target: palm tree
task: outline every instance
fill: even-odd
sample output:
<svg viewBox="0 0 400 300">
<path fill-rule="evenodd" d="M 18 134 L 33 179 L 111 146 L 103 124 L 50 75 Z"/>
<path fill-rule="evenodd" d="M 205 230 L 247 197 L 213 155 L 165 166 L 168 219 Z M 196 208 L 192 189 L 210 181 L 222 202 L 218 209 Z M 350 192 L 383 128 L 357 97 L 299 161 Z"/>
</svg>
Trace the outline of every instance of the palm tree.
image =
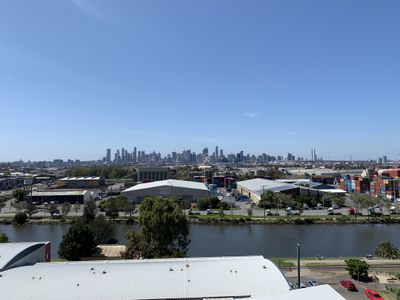
<svg viewBox="0 0 400 300">
<path fill-rule="evenodd" d="M 400 257 L 400 253 L 397 247 L 396 247 L 389 241 L 382 241 L 378 246 L 375 251 L 375 255 L 379 257 L 384 258 L 395 259 Z"/>
</svg>

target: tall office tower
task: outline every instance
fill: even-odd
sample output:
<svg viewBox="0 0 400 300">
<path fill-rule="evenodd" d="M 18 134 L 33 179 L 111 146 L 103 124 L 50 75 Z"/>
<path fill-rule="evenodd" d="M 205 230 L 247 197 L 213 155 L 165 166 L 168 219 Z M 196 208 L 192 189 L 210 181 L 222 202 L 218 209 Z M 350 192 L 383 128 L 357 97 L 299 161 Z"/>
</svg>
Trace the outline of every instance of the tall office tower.
<svg viewBox="0 0 400 300">
<path fill-rule="evenodd" d="M 122 162 L 125 162 L 125 150 L 123 147 L 121 150 L 121 154 L 122 158 L 121 156 Z"/>
<path fill-rule="evenodd" d="M 204 148 L 203 148 L 202 152 L 203 156 L 208 156 L 208 148 L 206 147 Z"/>
<path fill-rule="evenodd" d="M 318 159 L 315 148 L 314 150 L 314 161 L 317 161 Z"/>
<path fill-rule="evenodd" d="M 216 146 L 215 151 L 215 158 L 218 158 L 219 154 L 218 150 L 218 146 Z"/>
<path fill-rule="evenodd" d="M 137 159 L 137 149 L 138 148 L 134 147 L 133 154 L 133 161 L 135 164 L 138 160 Z"/>
<path fill-rule="evenodd" d="M 220 149 L 220 155 L 219 153 L 220 158 L 223 158 L 224 157 L 223 150 L 224 149 Z"/>
<path fill-rule="evenodd" d="M 384 165 L 385 164 L 387 163 L 387 156 L 386 155 L 382 157 L 382 161 Z"/>
<path fill-rule="evenodd" d="M 314 161 L 314 149 L 311 149 L 311 161 Z"/>
<path fill-rule="evenodd" d="M 106 154 L 106 160 L 107 164 L 110 164 L 111 162 L 111 150 L 112 149 L 108 148 Z"/>
<path fill-rule="evenodd" d="M 116 157 L 116 162 L 119 163 L 121 159 L 120 152 L 119 148 L 118 150 L 117 148 Z"/>
</svg>

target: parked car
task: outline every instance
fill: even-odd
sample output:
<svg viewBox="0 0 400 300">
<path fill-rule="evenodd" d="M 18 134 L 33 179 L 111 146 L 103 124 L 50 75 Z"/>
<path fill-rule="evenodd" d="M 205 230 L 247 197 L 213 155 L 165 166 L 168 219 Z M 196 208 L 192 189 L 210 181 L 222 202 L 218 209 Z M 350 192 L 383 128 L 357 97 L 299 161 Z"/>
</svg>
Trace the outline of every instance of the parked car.
<svg viewBox="0 0 400 300">
<path fill-rule="evenodd" d="M 357 289 L 353 282 L 349 280 L 341 280 L 340 283 L 343 287 L 350 291 L 357 291 Z"/>
<path fill-rule="evenodd" d="M 370 289 L 365 289 L 364 293 L 367 297 L 368 299 L 373 300 L 381 300 L 383 299 L 377 291 Z"/>
<path fill-rule="evenodd" d="M 305 288 L 307 287 L 304 282 L 300 282 L 300 288 L 300 289 Z M 298 289 L 299 287 L 298 288 L 298 283 L 297 282 L 293 285 L 295 285 L 295 289 Z"/>
<path fill-rule="evenodd" d="M 266 215 L 269 216 L 279 216 L 279 213 L 273 212 L 272 211 L 268 209 L 267 211 L 266 209 Z"/>
<path fill-rule="evenodd" d="M 318 286 L 319 284 L 317 281 L 313 280 L 309 281 L 307 281 L 307 286 L 309 287 Z"/>
</svg>

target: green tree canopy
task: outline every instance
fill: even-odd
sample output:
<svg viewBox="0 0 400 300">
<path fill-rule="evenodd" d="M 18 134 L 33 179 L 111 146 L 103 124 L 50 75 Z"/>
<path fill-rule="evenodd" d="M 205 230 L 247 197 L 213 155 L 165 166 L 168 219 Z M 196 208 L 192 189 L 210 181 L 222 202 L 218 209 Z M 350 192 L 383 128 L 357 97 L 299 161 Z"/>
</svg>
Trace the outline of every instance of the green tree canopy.
<svg viewBox="0 0 400 300">
<path fill-rule="evenodd" d="M 262 194 L 261 198 L 261 202 L 260 200 L 259 206 L 263 208 L 275 208 L 277 205 L 276 201 L 275 194 L 272 190 L 267 190 Z"/>
<path fill-rule="evenodd" d="M 84 222 L 89 222 L 94 220 L 96 216 L 97 208 L 97 207 L 94 201 L 90 200 L 92 201 L 87 201 L 84 206 L 83 217 Z"/>
<path fill-rule="evenodd" d="M 13 218 L 13 222 L 20 225 L 25 224 L 27 222 L 28 218 L 27 214 L 24 212 L 19 212 L 15 214 Z"/>
<path fill-rule="evenodd" d="M 93 221 L 89 223 L 89 227 L 90 229 L 93 233 L 96 244 L 114 244 L 118 242 L 115 238 L 114 235 L 114 225 L 111 221 L 107 221 L 105 217 L 103 216 L 97 216 Z"/>
<path fill-rule="evenodd" d="M 62 206 L 62 212 L 63 218 L 66 218 L 69 213 L 71 209 L 71 204 L 68 202 L 64 202 Z"/>
<path fill-rule="evenodd" d="M 24 191 L 21 189 L 17 189 L 13 191 L 13 197 L 16 198 L 16 201 L 19 202 L 24 200 L 24 195 L 25 197 Z"/>
<path fill-rule="evenodd" d="M 87 257 L 91 256 L 96 247 L 95 237 L 93 233 L 88 224 L 81 221 L 75 221 L 71 226 L 66 234 L 64 235 L 59 247 L 58 253 L 60 257 L 69 260 L 79 260 L 83 257 Z"/>
<path fill-rule="evenodd" d="M 5 233 L 0 233 L 0 243 L 5 243 L 9 242 L 9 238 L 7 234 Z"/>
<path fill-rule="evenodd" d="M 364 279 L 368 278 L 368 274 L 369 266 L 365 261 L 358 259 L 347 259 L 349 260 L 345 260 L 345 261 L 347 265 L 346 269 L 349 273 L 350 276 L 354 279 Z"/>
<path fill-rule="evenodd" d="M 142 204 L 140 208 L 140 216 L 139 221 L 142 229 L 141 236 L 141 251 L 143 256 L 147 258 L 160 257 L 177 257 L 184 256 L 187 251 L 187 247 L 190 242 L 188 238 L 189 230 L 189 224 L 185 214 L 182 211 L 177 200 L 161 198 L 162 197 L 147 197 Z"/>
<path fill-rule="evenodd" d="M 375 251 L 375 255 L 382 258 L 395 259 L 396 259 L 400 257 L 400 253 L 398 248 L 393 245 L 390 241 L 382 241 L 378 246 Z"/>
</svg>

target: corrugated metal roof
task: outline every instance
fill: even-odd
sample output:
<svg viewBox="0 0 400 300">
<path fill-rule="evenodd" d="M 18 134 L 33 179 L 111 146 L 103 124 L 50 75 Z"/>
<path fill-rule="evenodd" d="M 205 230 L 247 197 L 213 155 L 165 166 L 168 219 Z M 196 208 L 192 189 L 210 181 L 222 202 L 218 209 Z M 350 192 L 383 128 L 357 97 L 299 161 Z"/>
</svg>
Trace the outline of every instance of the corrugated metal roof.
<svg viewBox="0 0 400 300">
<path fill-rule="evenodd" d="M 187 181 L 179 180 L 169 179 L 167 180 L 157 181 L 145 183 L 142 183 L 129 188 L 123 191 L 124 192 L 134 191 L 151 188 L 160 187 L 176 187 L 194 189 L 208 191 L 208 190 L 207 186 L 203 183 Z"/>
<path fill-rule="evenodd" d="M 284 293 L 289 291 L 289 286 L 285 278 L 278 268 L 270 261 L 265 259 L 261 256 L 249 256 L 245 257 L 235 257 L 141 260 L 103 261 L 78 262 L 70 263 L 41 263 L 31 266 L 14 268 L 1 273 L 0 282 L 0 287 L 3 299 L 69 299 L 120 299 L 168 299 L 209 298 L 260 297 Z"/>
<path fill-rule="evenodd" d="M 49 196 L 73 196 L 84 195 L 89 192 L 86 190 L 72 190 L 74 191 L 68 190 L 51 190 L 47 191 L 34 191 L 32 192 L 32 196 L 44 196 L 42 197 Z"/>
<path fill-rule="evenodd" d="M 237 182 L 237 186 L 238 185 L 246 189 L 255 193 L 260 196 L 262 195 L 264 191 L 268 190 L 272 190 L 273 192 L 277 192 L 294 189 L 299 187 L 294 185 L 275 181 L 274 180 L 270 180 L 258 178 L 247 180 Z"/>
<path fill-rule="evenodd" d="M 100 180 L 100 177 L 92 177 L 88 176 L 90 177 L 66 177 L 59 179 L 62 181 L 79 181 L 96 180 Z"/>
<path fill-rule="evenodd" d="M 45 244 L 47 242 L 20 242 L 16 243 L 0 243 L 0 270 L 1 270 L 17 255 L 26 249 L 32 246 L 41 244 Z"/>
</svg>

